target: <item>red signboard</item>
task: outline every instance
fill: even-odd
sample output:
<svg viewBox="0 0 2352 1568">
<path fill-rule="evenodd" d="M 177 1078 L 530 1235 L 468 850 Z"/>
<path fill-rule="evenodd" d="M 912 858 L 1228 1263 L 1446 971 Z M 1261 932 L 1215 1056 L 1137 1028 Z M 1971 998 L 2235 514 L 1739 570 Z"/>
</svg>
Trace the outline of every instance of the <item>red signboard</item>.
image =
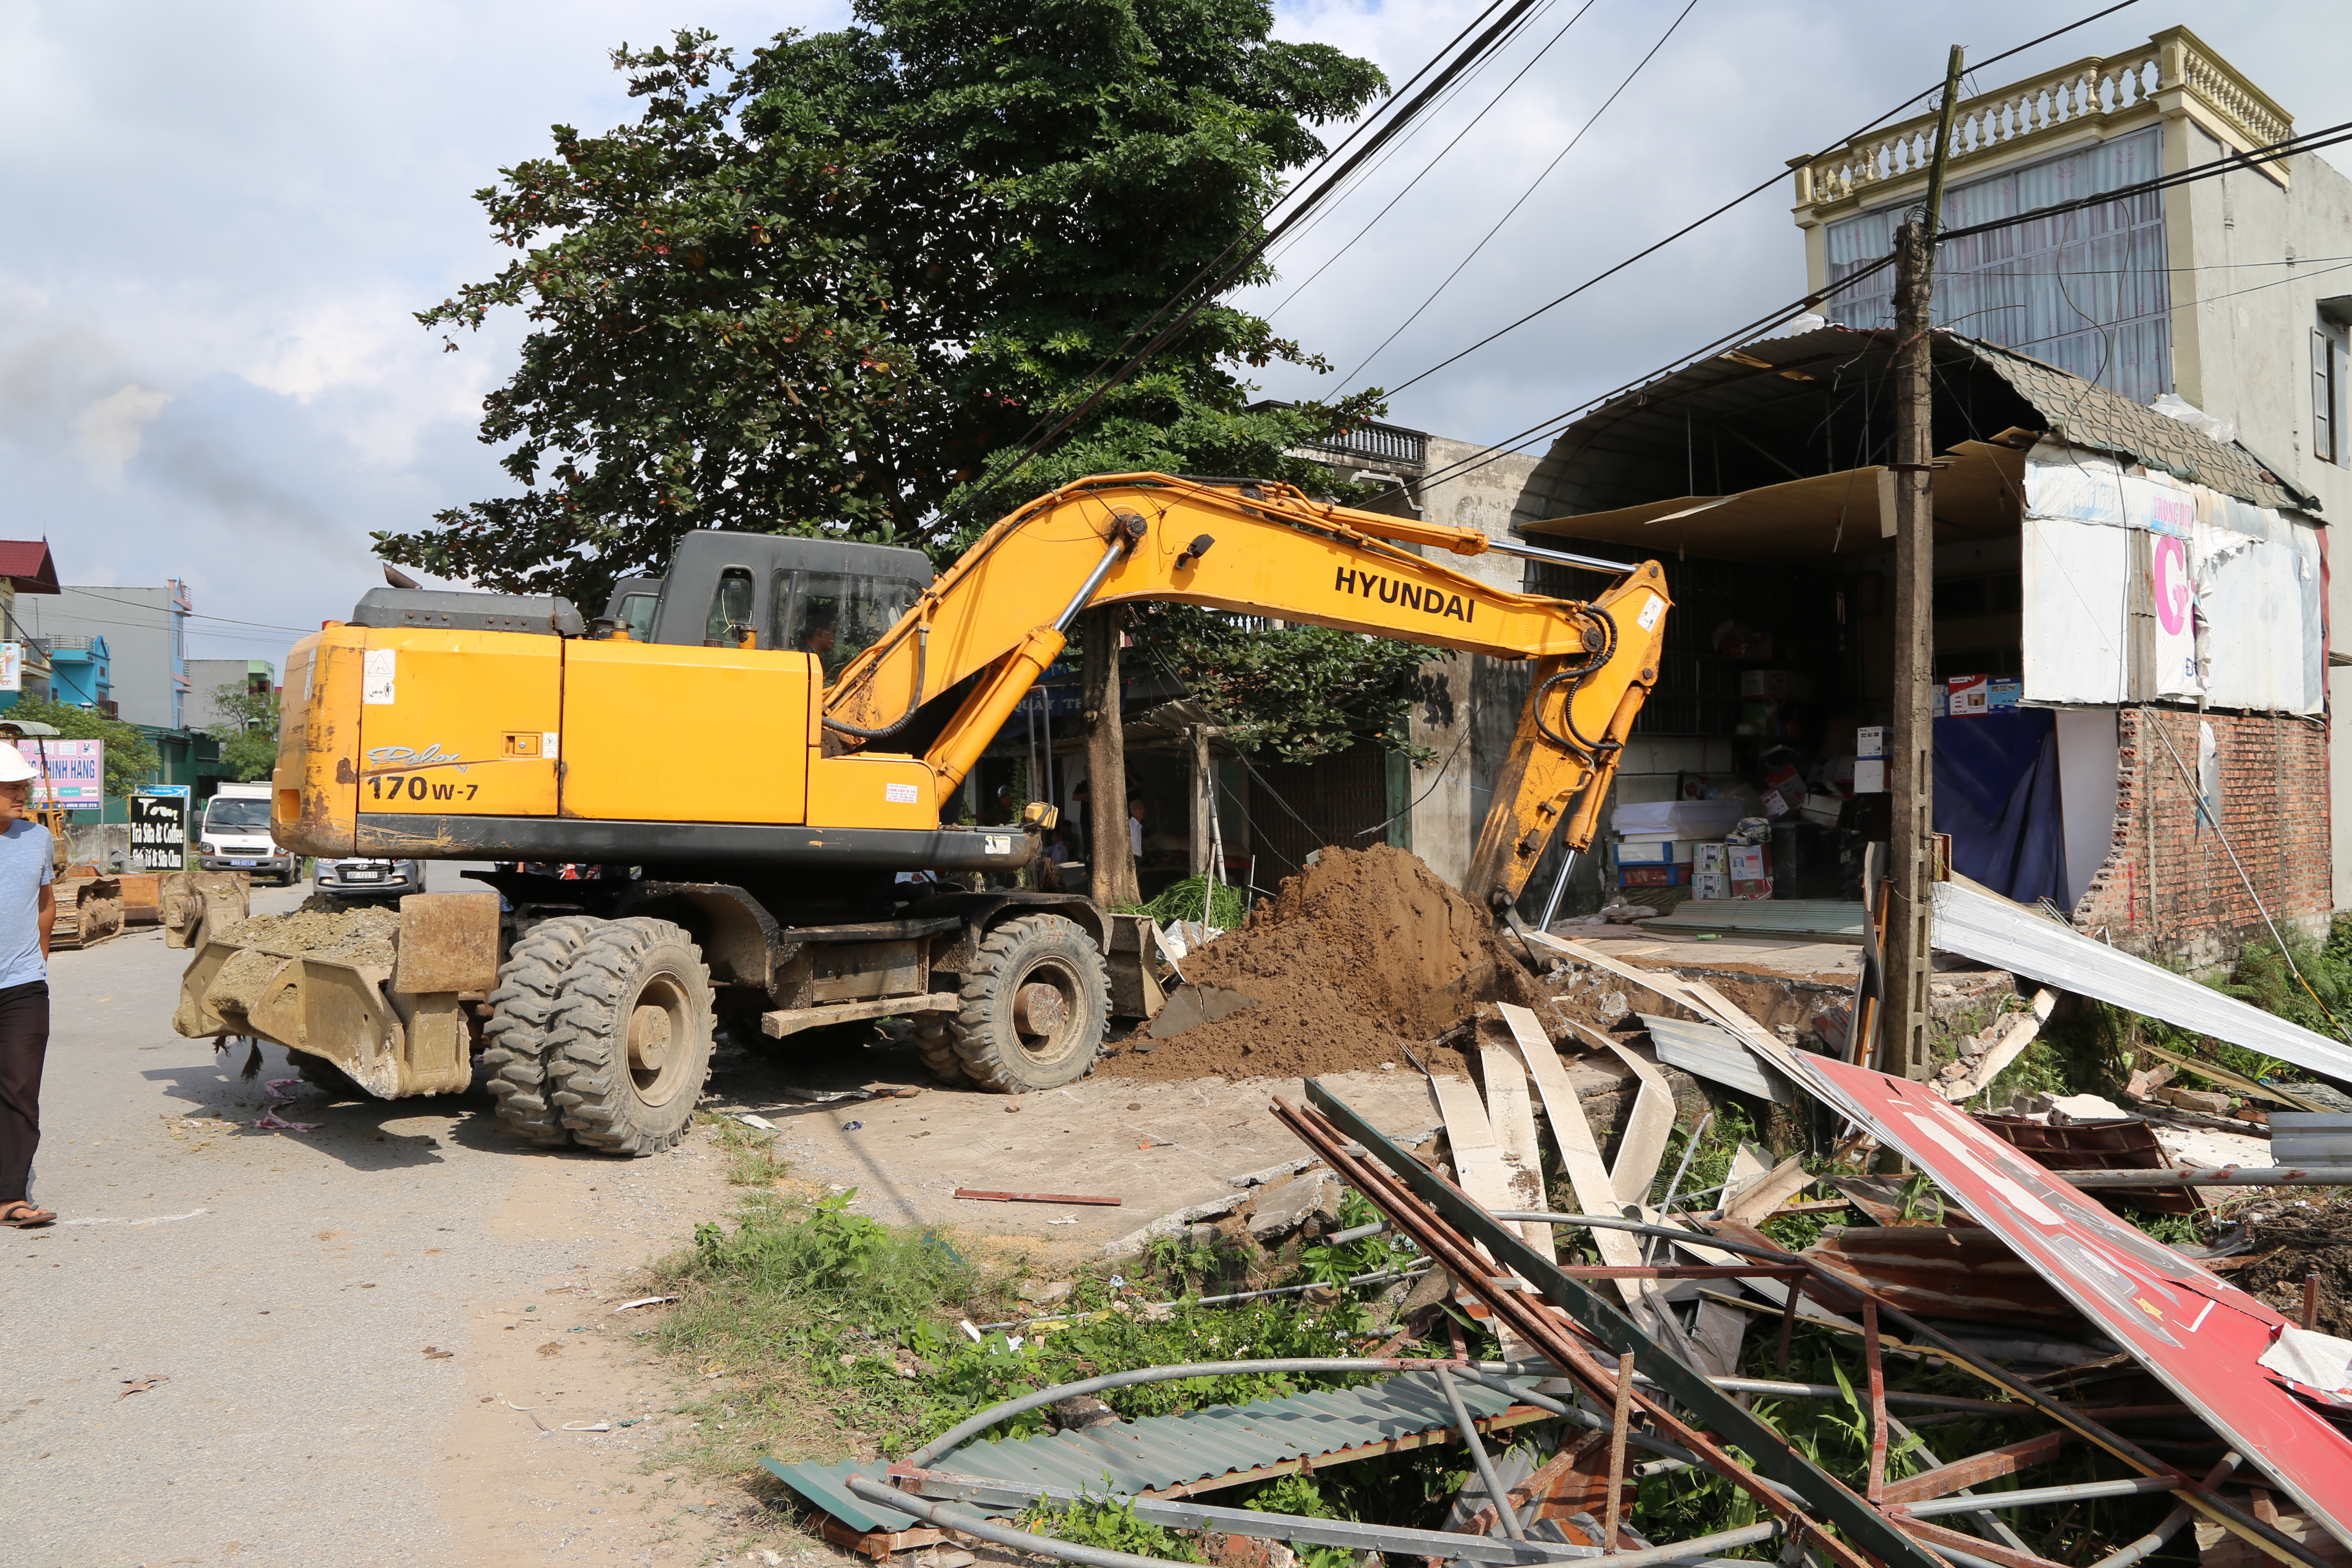
<svg viewBox="0 0 2352 1568">
<path fill-rule="evenodd" d="M 2340 1542 L 2352 1542 L 2352 1439 L 2258 1362 L 2290 1323 L 2275 1310 L 2128 1225 L 1979 1126 L 1922 1083 L 1911 1082 L 1819 1056 L 1797 1053 L 1793 1061 L 1830 1100 L 1902 1153 L 1996 1234 L 2101 1330 L 2170 1387 L 2252 1465 L 2268 1473 Z"/>
</svg>

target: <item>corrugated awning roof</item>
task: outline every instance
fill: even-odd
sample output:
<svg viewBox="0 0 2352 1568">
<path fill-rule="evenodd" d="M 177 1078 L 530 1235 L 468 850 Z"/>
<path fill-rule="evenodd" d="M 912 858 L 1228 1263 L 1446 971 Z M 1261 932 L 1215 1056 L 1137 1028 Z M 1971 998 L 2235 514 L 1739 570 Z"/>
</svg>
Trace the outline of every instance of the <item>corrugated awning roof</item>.
<svg viewBox="0 0 2352 1568">
<path fill-rule="evenodd" d="M 1579 419 L 1556 438 L 1537 478 L 1558 512 L 1585 517 L 1658 503 L 1659 498 L 1699 489 L 1690 479 L 1718 479 L 1718 494 L 1746 493 L 1864 468 L 1882 458 L 1892 426 L 1893 331 L 1823 326 L 1791 335 L 1758 340 L 1664 375 Z M 2158 468 L 2255 505 L 2315 511 L 2315 504 L 2238 444 L 2225 445 L 2103 387 L 2015 352 L 1940 330 L 1931 336 L 1936 451 L 1990 442 L 2009 428 L 2040 431 Z"/>
</svg>

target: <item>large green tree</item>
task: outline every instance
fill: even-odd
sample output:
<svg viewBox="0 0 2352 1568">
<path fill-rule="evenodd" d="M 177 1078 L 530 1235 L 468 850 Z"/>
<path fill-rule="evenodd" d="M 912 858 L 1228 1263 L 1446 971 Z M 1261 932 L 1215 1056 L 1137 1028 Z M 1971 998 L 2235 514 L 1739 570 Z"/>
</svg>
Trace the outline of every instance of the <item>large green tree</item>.
<svg viewBox="0 0 2352 1568">
<path fill-rule="evenodd" d="M 617 574 L 658 570 L 684 530 L 734 528 L 916 543 L 946 552 L 1024 498 L 1086 473 L 1150 468 L 1279 478 L 1329 490 L 1328 472 L 1284 455 L 1303 437 L 1340 428 L 1377 406 L 1369 400 L 1250 412 L 1246 370 L 1279 360 L 1320 364 L 1244 310 L 1216 304 L 1042 457 L 1015 463 L 1028 433 L 1081 404 L 1139 326 L 1202 272 L 1246 251 L 1286 177 L 1322 152 L 1312 127 L 1356 114 L 1384 85 L 1377 68 L 1328 46 L 1274 40 L 1268 0 L 858 0 L 854 26 L 824 34 L 784 33 L 741 60 L 707 32 L 681 32 L 670 47 L 614 54 L 643 114 L 602 136 L 555 127 L 553 155 L 516 164 L 478 196 L 513 261 L 418 318 L 449 340 L 510 309 L 530 324 L 517 372 L 487 399 L 482 440 L 501 447 L 517 492 L 445 510 L 418 531 L 377 535 L 382 556 L 494 588 L 568 594 L 593 606 Z"/>
</svg>

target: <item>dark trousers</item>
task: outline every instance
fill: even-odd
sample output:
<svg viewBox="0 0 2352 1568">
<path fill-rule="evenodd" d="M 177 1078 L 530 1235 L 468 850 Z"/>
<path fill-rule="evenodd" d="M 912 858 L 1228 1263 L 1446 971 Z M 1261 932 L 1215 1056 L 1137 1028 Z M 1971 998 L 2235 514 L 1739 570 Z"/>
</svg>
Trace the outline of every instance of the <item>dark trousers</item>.
<svg viewBox="0 0 2352 1568">
<path fill-rule="evenodd" d="M 50 997 L 47 983 L 38 981 L 0 989 L 0 1205 L 26 1198 L 26 1182 L 39 1139 L 38 1096 L 49 1029 Z"/>
</svg>

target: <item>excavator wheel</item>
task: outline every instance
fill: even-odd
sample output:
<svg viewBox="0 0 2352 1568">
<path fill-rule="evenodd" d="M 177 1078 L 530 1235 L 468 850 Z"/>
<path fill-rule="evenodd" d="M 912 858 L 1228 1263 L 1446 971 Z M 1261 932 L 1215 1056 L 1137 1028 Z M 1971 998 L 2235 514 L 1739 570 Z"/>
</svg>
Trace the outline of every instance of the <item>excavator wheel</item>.
<svg viewBox="0 0 2352 1568">
<path fill-rule="evenodd" d="M 548 1102 L 544 1055 L 564 974 L 573 954 L 604 921 L 590 916 L 561 916 L 537 923 L 515 942 L 489 998 L 492 1011 L 482 1030 L 488 1044 L 479 1059 L 501 1123 L 518 1137 L 541 1146 L 568 1145 L 572 1136 L 558 1110 Z"/>
<path fill-rule="evenodd" d="M 1084 1077 L 1097 1058 L 1108 1023 L 1108 973 L 1098 948 L 1079 925 L 1061 915 L 1034 914 L 1007 921 L 988 932 L 960 989 L 961 1005 L 950 1027 L 965 1076 L 979 1088 L 1009 1094 L 1052 1088 Z"/>
<path fill-rule="evenodd" d="M 927 1014 L 917 1016 L 913 1039 L 925 1068 L 943 1083 L 952 1087 L 964 1085 L 968 1080 L 961 1058 L 957 1053 L 949 1016 Z"/>
<path fill-rule="evenodd" d="M 715 999 L 707 967 L 687 931 L 670 922 L 644 916 L 598 923 L 566 968 L 549 1035 L 548 1059 L 552 1100 L 576 1143 L 628 1156 L 655 1154 L 674 1145 L 687 1131 L 710 1068 Z"/>
</svg>

